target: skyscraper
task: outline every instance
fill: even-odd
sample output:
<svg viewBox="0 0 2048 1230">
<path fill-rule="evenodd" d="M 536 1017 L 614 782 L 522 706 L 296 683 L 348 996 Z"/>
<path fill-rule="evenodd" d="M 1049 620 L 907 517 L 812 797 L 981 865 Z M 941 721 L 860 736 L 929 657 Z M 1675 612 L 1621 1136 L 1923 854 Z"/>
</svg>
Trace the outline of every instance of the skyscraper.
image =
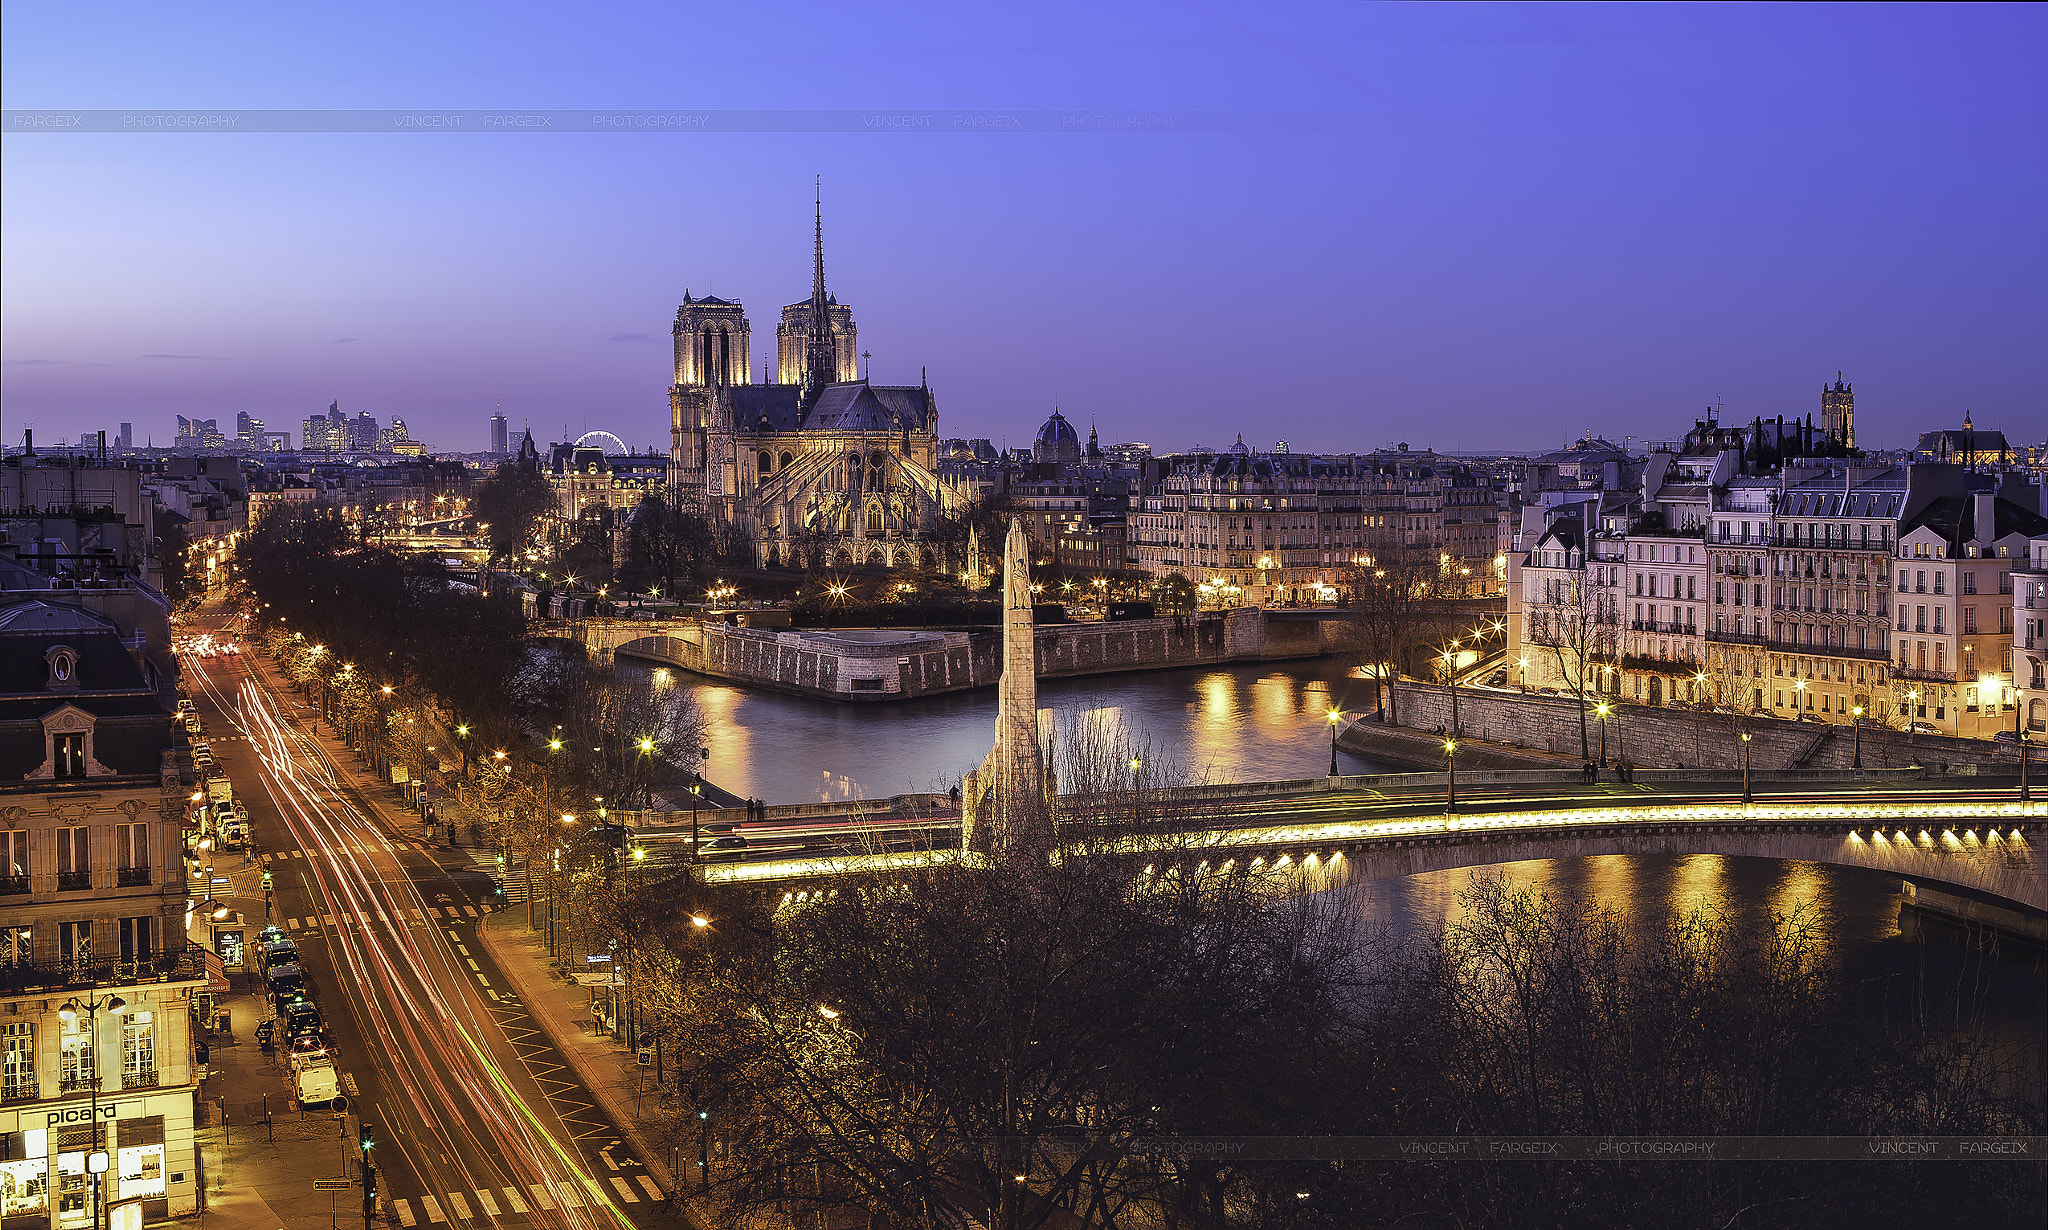
<svg viewBox="0 0 2048 1230">
<path fill-rule="evenodd" d="M 236 420 L 237 425 L 236 440 L 254 446 L 266 429 L 263 421 L 253 417 L 246 412 L 238 412 Z"/>
<path fill-rule="evenodd" d="M 490 419 L 490 453 L 503 455 L 508 451 L 507 424 L 506 417 L 501 413 L 494 413 Z"/>
<path fill-rule="evenodd" d="M 132 450 L 132 423 L 124 422 L 120 424 L 118 439 L 118 447 L 120 451 L 125 452 Z"/>
</svg>

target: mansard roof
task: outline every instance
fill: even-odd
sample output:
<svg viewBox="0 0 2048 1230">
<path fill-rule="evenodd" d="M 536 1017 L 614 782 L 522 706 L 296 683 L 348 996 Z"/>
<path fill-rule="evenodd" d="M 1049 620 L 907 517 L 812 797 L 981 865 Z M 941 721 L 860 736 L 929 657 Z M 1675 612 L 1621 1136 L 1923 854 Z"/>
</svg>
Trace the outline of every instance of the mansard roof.
<svg viewBox="0 0 2048 1230">
<path fill-rule="evenodd" d="M 1898 526 L 1898 535 L 1902 540 L 1919 528 L 1930 528 L 1955 549 L 1966 543 L 1993 543 L 2015 534 L 2031 537 L 2048 533 L 2048 518 L 2003 497 L 1992 500 L 1992 525 L 1980 525 L 1977 516 L 1978 500 L 1973 496 L 1947 496 L 1934 499 Z"/>
<path fill-rule="evenodd" d="M 148 692 L 148 688 L 115 623 L 82 608 L 61 603 L 33 600 L 0 607 L 0 696 L 45 693 L 49 683 L 48 651 L 62 644 L 78 654 L 77 684 L 81 692 L 129 691 Z M 148 703 L 157 704 L 152 693 Z"/>
</svg>

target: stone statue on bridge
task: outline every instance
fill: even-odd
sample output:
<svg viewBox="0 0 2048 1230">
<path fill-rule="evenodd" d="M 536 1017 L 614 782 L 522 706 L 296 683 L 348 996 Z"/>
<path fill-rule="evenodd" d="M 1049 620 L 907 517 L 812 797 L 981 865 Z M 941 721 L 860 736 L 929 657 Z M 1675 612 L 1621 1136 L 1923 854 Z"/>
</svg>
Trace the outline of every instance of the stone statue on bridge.
<svg viewBox="0 0 2048 1230">
<path fill-rule="evenodd" d="M 1012 517 L 1003 551 L 1002 668 L 994 744 L 981 766 L 967 774 L 962 784 L 962 849 L 996 855 L 1049 851 L 1053 840 L 1057 777 L 1051 767 L 1050 731 L 1041 725 L 1035 686 L 1036 658 L 1028 541 L 1021 520 Z"/>
</svg>

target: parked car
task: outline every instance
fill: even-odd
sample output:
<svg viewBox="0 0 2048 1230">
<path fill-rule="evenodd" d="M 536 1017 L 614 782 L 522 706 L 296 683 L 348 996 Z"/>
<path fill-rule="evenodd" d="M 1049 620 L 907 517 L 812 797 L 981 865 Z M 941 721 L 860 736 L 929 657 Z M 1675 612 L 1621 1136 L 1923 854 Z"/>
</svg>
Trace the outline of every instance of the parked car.
<svg viewBox="0 0 2048 1230">
<path fill-rule="evenodd" d="M 287 966 L 298 967 L 298 954 L 295 944 L 287 938 L 281 938 L 275 941 L 263 943 L 259 949 L 259 962 L 261 971 L 267 974 L 271 971 Z"/>
<path fill-rule="evenodd" d="M 1504 667 L 1492 673 L 1487 679 L 1488 686 L 1499 687 L 1505 686 L 1507 682 L 1507 671 Z"/>
<path fill-rule="evenodd" d="M 295 1089 L 298 1102 L 307 1106 L 332 1104 L 340 1094 L 339 1074 L 330 1060 L 323 1060 L 298 1065 L 295 1075 Z"/>
</svg>

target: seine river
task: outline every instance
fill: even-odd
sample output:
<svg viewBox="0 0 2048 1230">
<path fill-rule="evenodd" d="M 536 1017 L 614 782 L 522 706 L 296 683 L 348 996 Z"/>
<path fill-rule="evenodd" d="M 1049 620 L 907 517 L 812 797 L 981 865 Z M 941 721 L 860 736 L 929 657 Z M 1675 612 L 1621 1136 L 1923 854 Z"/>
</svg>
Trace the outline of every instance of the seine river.
<svg viewBox="0 0 2048 1230">
<path fill-rule="evenodd" d="M 651 686 L 693 687 L 706 720 L 710 778 L 722 788 L 778 805 L 945 790 L 982 759 L 991 744 L 996 697 L 993 689 L 896 704 L 848 706 L 732 686 L 678 672 L 658 683 L 653 666 L 620 657 L 620 671 L 648 678 Z M 1369 704 L 1369 685 L 1347 676 L 1344 663 L 1327 660 L 1221 669 L 1205 668 L 1039 682 L 1039 703 L 1071 724 L 1080 714 L 1108 724 L 1141 748 L 1147 762 L 1188 779 L 1227 782 L 1313 777 L 1327 773 L 1330 752 L 1327 713 L 1333 707 L 1354 711 Z M 1899 936 L 1899 880 L 1877 872 L 1815 864 L 1751 858 L 1606 856 L 1506 864 L 1499 870 L 1558 899 L 1597 900 L 1640 926 L 1653 927 L 1705 905 L 1745 928 L 1769 927 L 1773 916 L 1799 909 L 1818 923 L 1836 955 L 1859 966 L 1871 961 L 1881 975 L 1918 978 L 1975 964 L 1952 944 L 1908 944 Z M 1353 894 L 1365 922 L 1411 932 L 1432 931 L 1457 914 L 1457 897 L 1474 873 L 1451 870 L 1365 885 Z M 2037 1019 L 2044 983 L 2019 964 L 2000 961 L 1990 989 L 2024 1017 Z M 1346 773 L 1399 771 L 1393 767 L 1339 751 L 1339 768 Z"/>
</svg>

